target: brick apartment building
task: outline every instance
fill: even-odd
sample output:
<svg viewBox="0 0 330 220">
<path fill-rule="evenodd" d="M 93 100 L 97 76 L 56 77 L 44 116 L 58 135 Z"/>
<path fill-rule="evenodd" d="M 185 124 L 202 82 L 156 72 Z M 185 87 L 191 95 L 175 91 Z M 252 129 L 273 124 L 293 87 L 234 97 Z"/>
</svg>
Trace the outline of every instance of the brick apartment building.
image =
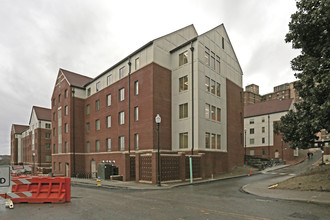
<svg viewBox="0 0 330 220">
<path fill-rule="evenodd" d="M 51 162 L 51 111 L 50 109 L 34 106 L 33 105 L 29 121 L 29 125 L 21 125 L 13 124 L 11 128 L 11 165 L 30 165 L 33 171 L 46 172 L 50 172 Z"/>
<path fill-rule="evenodd" d="M 52 168 L 55 175 L 96 177 L 97 164 L 110 162 L 117 167 L 124 180 L 148 181 L 155 184 L 157 171 L 157 137 L 155 117 L 158 113 L 161 117 L 159 139 L 162 181 L 169 180 L 185 179 L 187 156 L 193 154 L 194 168 L 203 177 L 226 172 L 237 166 L 242 165 L 244 159 L 243 136 L 243 104 L 242 71 L 224 26 L 220 25 L 202 35 L 198 35 L 193 25 L 191 25 L 151 41 L 129 55 L 96 77 L 91 78 L 62 69 L 58 73 L 52 96 Z"/>
<path fill-rule="evenodd" d="M 275 99 L 271 100 L 262 102 L 251 105 L 246 105 L 244 108 L 244 115 L 246 154 L 248 155 L 272 159 L 276 158 L 286 160 L 293 160 L 297 156 L 298 152 L 293 150 L 289 147 L 289 144 L 282 141 L 282 134 L 274 134 L 274 123 L 280 122 L 280 118 L 286 114 L 290 110 L 294 108 L 293 102 L 294 103 L 293 99 Z"/>
<path fill-rule="evenodd" d="M 288 99 L 294 99 L 294 102 L 297 103 L 301 100 L 299 96 L 296 92 L 294 88 L 294 82 L 290 82 L 292 83 L 287 83 L 276 86 L 273 88 L 273 92 L 264 95 L 260 95 L 259 92 L 259 86 L 254 84 L 247 85 L 245 88 L 244 95 L 244 105 L 248 105 L 271 100 L 279 99 L 283 100 Z"/>
</svg>

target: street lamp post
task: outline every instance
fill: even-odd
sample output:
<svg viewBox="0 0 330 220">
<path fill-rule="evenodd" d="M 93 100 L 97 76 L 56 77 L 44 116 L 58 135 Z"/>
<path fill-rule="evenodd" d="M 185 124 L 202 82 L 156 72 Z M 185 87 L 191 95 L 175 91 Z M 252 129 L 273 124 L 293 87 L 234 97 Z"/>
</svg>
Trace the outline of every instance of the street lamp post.
<svg viewBox="0 0 330 220">
<path fill-rule="evenodd" d="M 283 148 L 283 139 L 281 139 L 282 145 L 282 161 L 284 161 Z"/>
<path fill-rule="evenodd" d="M 244 128 L 245 139 L 244 144 L 244 151 L 245 149 L 244 153 L 245 151 L 244 158 L 244 163 L 245 165 L 247 161 L 246 160 L 246 128 Z"/>
<path fill-rule="evenodd" d="M 324 139 L 322 139 L 321 154 L 322 152 L 322 161 L 321 165 L 322 165 L 326 164 L 324 162 Z"/>
<path fill-rule="evenodd" d="M 158 167 L 158 186 L 161 186 L 161 180 L 160 171 L 161 173 L 160 166 L 160 156 L 159 141 L 159 126 L 161 122 L 161 118 L 159 114 L 157 114 L 155 118 L 155 121 L 157 125 L 157 151 Z"/>
</svg>

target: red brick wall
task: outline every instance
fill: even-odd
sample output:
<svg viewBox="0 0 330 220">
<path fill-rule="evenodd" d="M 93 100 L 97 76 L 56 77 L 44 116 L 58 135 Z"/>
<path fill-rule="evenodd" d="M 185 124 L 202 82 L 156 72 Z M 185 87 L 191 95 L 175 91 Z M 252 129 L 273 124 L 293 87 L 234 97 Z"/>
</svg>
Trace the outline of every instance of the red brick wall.
<svg viewBox="0 0 330 220">
<path fill-rule="evenodd" d="M 35 130 L 35 151 L 32 151 L 36 154 L 35 158 L 35 162 L 37 167 L 50 167 L 51 165 L 51 160 L 50 162 L 46 162 L 46 155 L 52 156 L 51 155 L 51 148 L 48 150 L 46 150 L 46 145 L 47 143 L 51 144 L 51 139 L 46 139 L 46 133 L 51 133 L 51 129 L 38 128 L 36 129 Z"/>
<path fill-rule="evenodd" d="M 15 135 L 12 129 L 11 134 L 11 165 L 17 165 L 18 161 L 18 141 L 15 137 Z"/>
<path fill-rule="evenodd" d="M 155 117 L 158 113 L 162 118 L 160 126 L 160 138 L 159 136 L 160 144 L 160 149 L 167 150 L 171 150 L 171 141 L 172 143 L 171 136 L 171 72 L 167 69 L 160 66 L 156 64 L 153 64 L 153 114 L 151 118 L 152 122 L 151 123 L 155 125 Z M 157 137 L 155 132 L 154 135 L 154 146 L 157 146 Z"/>
<path fill-rule="evenodd" d="M 104 160 L 116 160 L 116 164 L 119 168 L 119 172 L 123 171 L 122 153 L 119 152 L 119 136 L 125 136 L 125 151 L 129 150 L 128 141 L 128 75 L 126 77 L 85 99 L 75 98 L 75 156 L 76 172 L 90 172 L 90 162 L 92 159 L 96 161 L 96 165 Z M 154 119 L 158 112 L 162 118 L 160 129 L 160 145 L 161 149 L 171 149 L 171 72 L 165 68 L 153 63 L 148 65 L 130 75 L 130 98 L 131 102 L 130 109 L 130 150 L 134 154 L 134 134 L 139 133 L 139 150 L 143 150 L 152 149 L 157 147 L 157 138 L 156 133 L 153 128 L 156 126 Z M 67 134 L 62 134 L 63 139 L 62 144 L 62 155 L 53 155 L 53 160 L 58 166 L 58 162 L 64 163 L 69 163 L 72 172 L 73 155 L 71 157 L 65 155 L 65 141 L 68 141 L 72 153 L 73 123 L 73 101 L 70 95 L 66 100 L 64 94 L 65 89 L 71 90 L 65 79 L 60 86 L 55 87 L 52 98 L 56 99 L 55 106 L 52 107 L 52 114 L 56 112 L 56 119 L 52 121 L 53 125 L 56 129 L 56 136 L 52 136 L 52 150 L 55 143 L 58 147 L 57 120 L 57 108 L 62 105 L 62 131 L 64 131 L 64 126 L 67 122 L 70 126 L 70 132 Z M 125 124 L 119 126 L 119 112 L 124 111 L 125 117 Z M 125 88 L 125 100 L 119 103 L 119 89 Z M 134 107 L 139 106 L 139 121 L 134 121 Z M 111 152 L 106 152 L 106 139 L 111 137 Z M 139 95 L 134 95 L 134 83 L 137 80 L 139 84 Z M 106 128 L 106 117 L 111 115 L 111 128 Z M 111 106 L 106 106 L 106 97 L 110 93 L 112 101 Z M 69 105 L 70 116 L 64 116 L 64 106 Z M 96 140 L 100 140 L 100 152 L 96 152 Z M 95 126 L 96 120 L 100 120 L 100 130 L 97 131 Z M 96 112 L 96 100 L 100 100 L 100 110 Z M 57 167 L 54 174 L 64 174 L 64 168 L 60 173 Z M 86 123 L 90 122 L 90 132 L 87 132 Z M 62 102 L 58 104 L 58 95 L 61 93 Z M 90 153 L 87 152 L 87 142 L 90 142 Z M 86 115 L 88 103 L 90 106 L 90 114 Z"/>
<path fill-rule="evenodd" d="M 228 171 L 235 167 L 243 165 L 244 163 L 243 130 L 244 125 L 243 116 L 244 115 L 243 108 L 243 92 L 242 88 L 227 79 L 226 81 L 227 105 L 227 140 L 228 162 Z"/>
</svg>

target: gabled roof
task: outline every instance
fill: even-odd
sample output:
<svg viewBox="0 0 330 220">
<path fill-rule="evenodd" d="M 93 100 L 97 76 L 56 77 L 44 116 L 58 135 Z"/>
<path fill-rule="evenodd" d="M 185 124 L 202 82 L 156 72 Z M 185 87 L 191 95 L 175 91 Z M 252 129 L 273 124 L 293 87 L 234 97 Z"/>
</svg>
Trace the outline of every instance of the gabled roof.
<svg viewBox="0 0 330 220">
<path fill-rule="evenodd" d="M 29 126 L 27 125 L 23 125 L 13 124 L 12 126 L 12 130 L 13 129 L 15 134 L 20 134 L 24 132 L 25 130 L 29 129 Z"/>
<path fill-rule="evenodd" d="M 51 121 L 51 109 L 35 106 L 33 106 L 34 111 L 35 109 L 36 115 L 38 120 Z"/>
<path fill-rule="evenodd" d="M 262 102 L 245 106 L 244 109 L 244 118 L 255 116 L 264 115 L 275 113 L 283 112 L 285 111 L 289 111 L 291 106 L 293 102 L 293 99 L 284 99 L 286 100 L 274 99 L 276 100 L 265 101 L 267 102 Z"/>
<path fill-rule="evenodd" d="M 88 83 L 93 80 L 92 78 L 75 73 L 70 71 L 59 68 L 61 69 L 59 70 L 64 76 L 67 80 L 70 85 L 75 87 L 84 88 L 84 85 Z"/>
<path fill-rule="evenodd" d="M 89 84 L 101 77 L 106 73 L 112 70 L 117 67 L 117 66 L 121 64 L 126 60 L 128 61 L 130 58 L 131 57 L 148 47 L 154 44 L 154 42 L 160 39 L 170 35 L 176 32 L 178 32 L 188 28 L 193 28 L 197 35 L 197 33 L 193 24 L 187 26 L 182 28 L 175 31 L 162 36 L 150 41 L 141 47 L 124 58 L 115 64 L 111 67 L 104 71 L 93 79 L 86 83 L 85 86 L 85 88 Z M 186 41 L 189 43 L 194 39 L 190 39 L 192 40 Z"/>
</svg>

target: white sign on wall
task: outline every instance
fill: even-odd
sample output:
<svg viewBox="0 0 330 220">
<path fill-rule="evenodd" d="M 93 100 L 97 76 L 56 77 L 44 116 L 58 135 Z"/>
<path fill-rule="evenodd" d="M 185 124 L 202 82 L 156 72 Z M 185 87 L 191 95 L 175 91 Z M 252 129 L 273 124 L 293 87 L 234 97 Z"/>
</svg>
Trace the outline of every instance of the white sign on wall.
<svg viewBox="0 0 330 220">
<path fill-rule="evenodd" d="M 0 166 L 0 187 L 9 187 L 10 185 L 10 167 L 8 166 Z"/>
</svg>

